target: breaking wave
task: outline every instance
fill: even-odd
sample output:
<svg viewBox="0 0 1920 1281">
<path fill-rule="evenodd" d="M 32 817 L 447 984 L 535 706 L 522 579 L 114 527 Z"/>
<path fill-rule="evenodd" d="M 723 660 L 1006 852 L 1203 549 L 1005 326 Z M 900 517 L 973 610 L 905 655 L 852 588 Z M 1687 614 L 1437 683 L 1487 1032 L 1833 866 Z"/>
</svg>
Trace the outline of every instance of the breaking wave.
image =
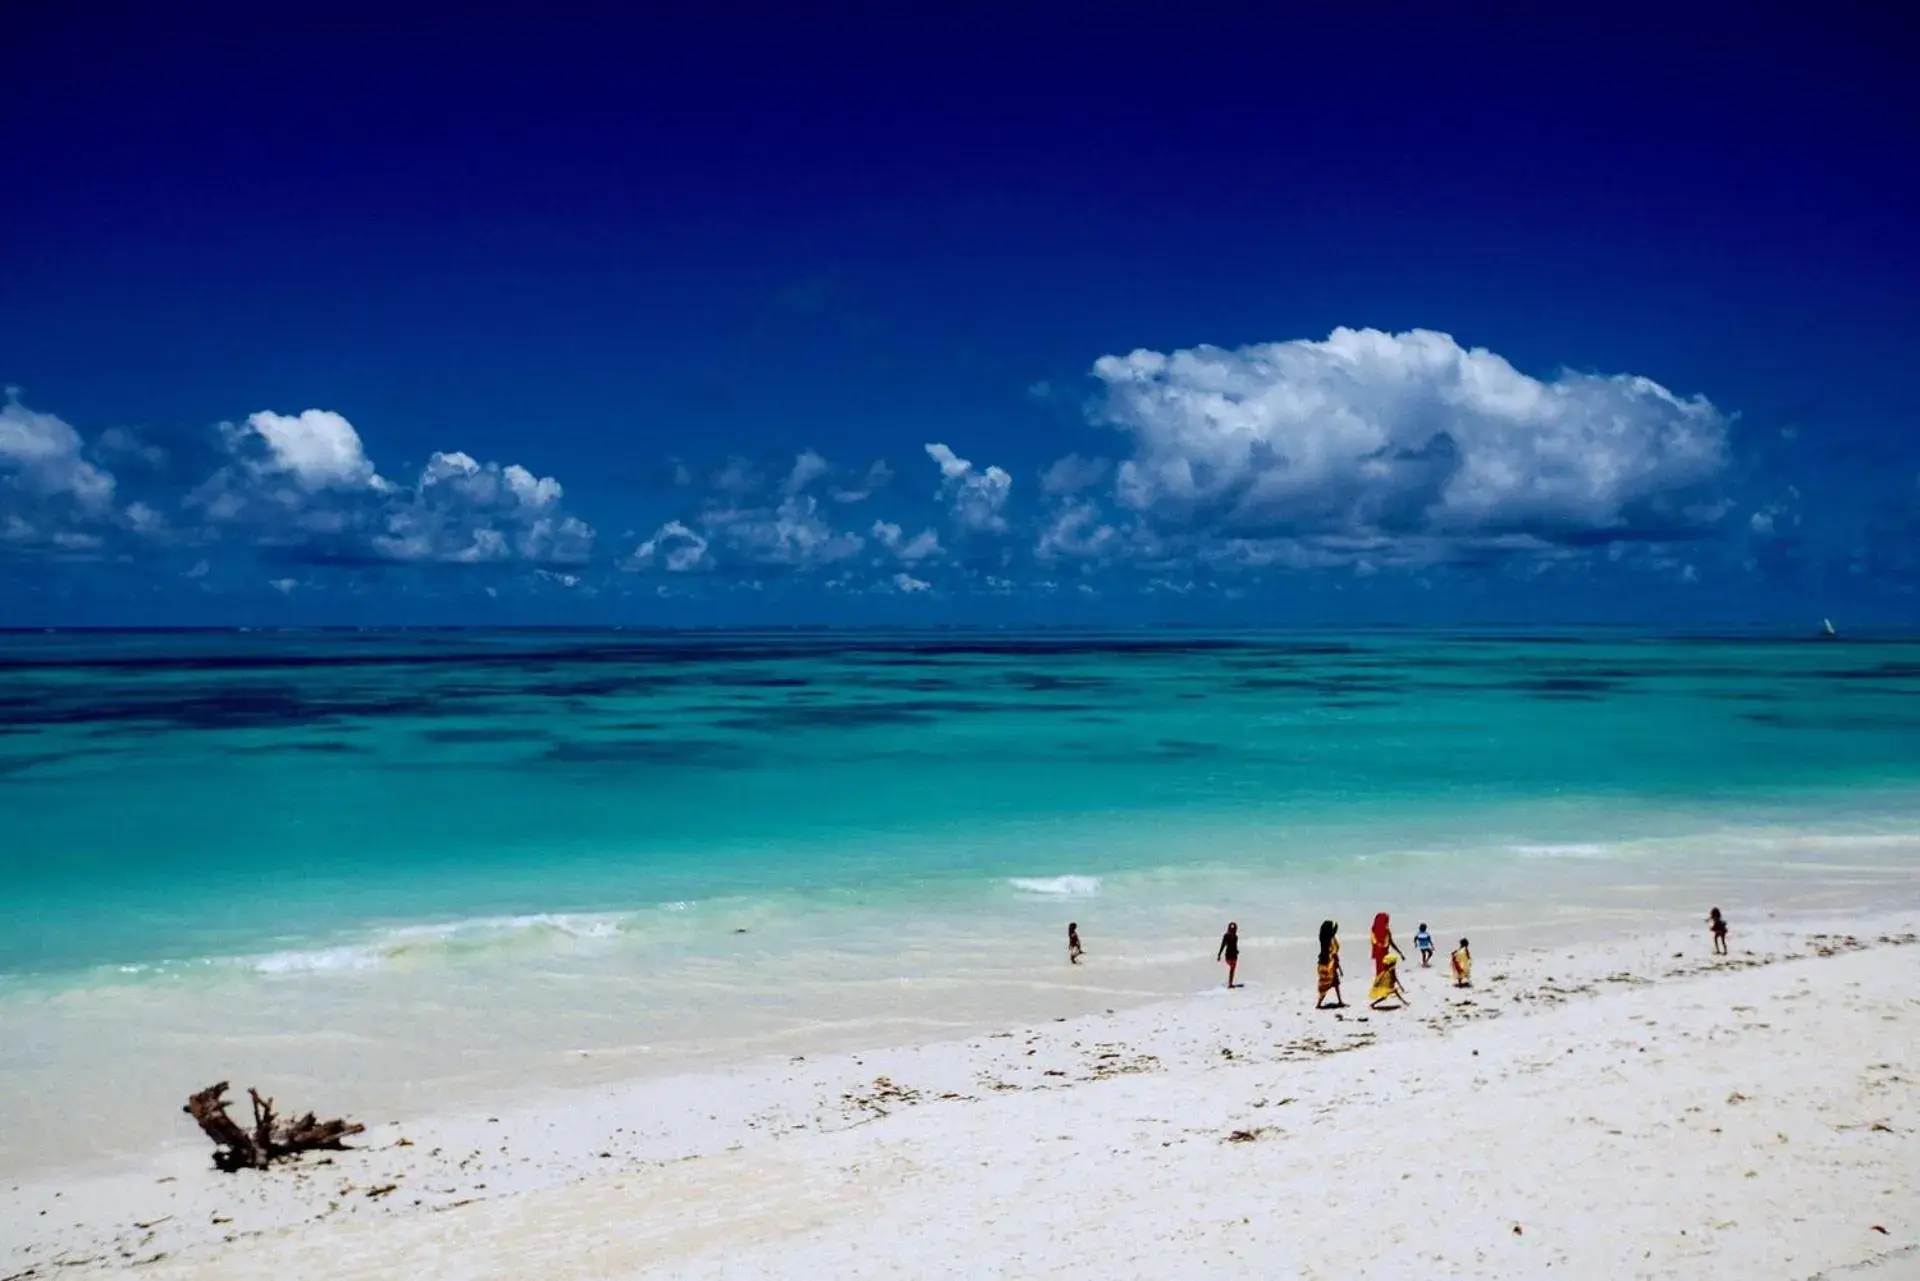
<svg viewBox="0 0 1920 1281">
<path fill-rule="evenodd" d="M 394 927 L 363 942 L 283 951 L 235 960 L 262 974 L 273 975 L 350 972 L 375 969 L 395 961 L 526 947 L 549 947 L 617 938 L 631 917 L 612 914 L 534 914 L 519 916 L 473 918 L 433 924 Z"/>
<path fill-rule="evenodd" d="M 1081 875 L 1064 875 L 1050 878 L 1011 878 L 1008 883 L 1016 889 L 1031 894 L 1053 896 L 1090 896 L 1100 893 L 1101 881 L 1097 877 Z"/>
</svg>

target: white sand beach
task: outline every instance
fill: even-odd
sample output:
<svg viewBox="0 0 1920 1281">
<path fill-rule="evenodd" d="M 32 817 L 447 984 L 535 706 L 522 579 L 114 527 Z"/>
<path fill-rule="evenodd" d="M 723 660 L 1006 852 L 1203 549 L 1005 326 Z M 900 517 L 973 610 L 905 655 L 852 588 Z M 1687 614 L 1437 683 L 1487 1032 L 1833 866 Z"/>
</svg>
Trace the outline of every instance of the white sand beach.
<svg viewBox="0 0 1920 1281">
<path fill-rule="evenodd" d="M 1393 1013 L 1364 1010 L 1365 932 L 1345 929 L 1351 1009 L 1316 1013 L 1306 987 L 1252 986 L 912 1048 L 752 1060 L 674 1077 L 547 1093 L 489 1112 L 370 1122 L 354 1149 L 260 1174 L 214 1172 L 203 1144 L 91 1171 L 43 1171 L 9 1184 L 0 1215 L 0 1276 L 12 1281 L 126 1271 L 153 1278 L 1336 1276 L 1806 1278 L 1920 1276 L 1920 1066 L 1920 914 L 1737 922 L 1732 956 L 1713 959 L 1698 928 L 1479 957 L 1474 988 L 1455 991 L 1440 969 L 1404 968 L 1412 1007 Z"/>
</svg>

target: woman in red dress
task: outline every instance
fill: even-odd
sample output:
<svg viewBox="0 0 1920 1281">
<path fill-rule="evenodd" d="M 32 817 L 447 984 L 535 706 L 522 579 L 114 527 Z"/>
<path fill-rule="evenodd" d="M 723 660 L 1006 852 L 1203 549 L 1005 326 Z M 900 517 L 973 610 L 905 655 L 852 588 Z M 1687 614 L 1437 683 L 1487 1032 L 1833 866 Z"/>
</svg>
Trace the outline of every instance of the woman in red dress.
<svg viewBox="0 0 1920 1281">
<path fill-rule="evenodd" d="M 1377 975 L 1385 968 L 1384 959 L 1390 951 L 1395 953 L 1399 950 L 1390 930 L 1388 913 L 1380 912 L 1375 916 L 1371 929 L 1371 954 Z"/>
</svg>

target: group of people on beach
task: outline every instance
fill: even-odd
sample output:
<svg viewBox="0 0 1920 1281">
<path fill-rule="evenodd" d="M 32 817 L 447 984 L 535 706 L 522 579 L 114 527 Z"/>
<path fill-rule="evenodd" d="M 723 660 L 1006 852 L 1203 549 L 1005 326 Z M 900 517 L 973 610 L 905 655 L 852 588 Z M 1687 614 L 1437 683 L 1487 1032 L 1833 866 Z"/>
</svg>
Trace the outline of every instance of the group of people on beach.
<svg viewBox="0 0 1920 1281">
<path fill-rule="evenodd" d="M 1368 998 L 1371 1008 L 1385 1010 L 1408 1004 L 1408 998 L 1398 978 L 1397 967 L 1403 957 L 1391 932 L 1389 913 L 1377 913 L 1370 932 L 1371 951 L 1375 972 Z M 1315 1009 L 1339 1009 L 1347 1006 L 1339 986 L 1343 977 L 1337 923 L 1328 919 L 1320 925 L 1317 967 L 1318 997 Z M 1236 988 L 1240 947 L 1237 922 L 1229 922 L 1217 948 L 1216 961 L 1227 965 L 1227 988 Z M 1468 939 L 1463 937 L 1449 958 L 1455 987 L 1468 987 L 1471 982 L 1472 958 Z M 1414 939 L 1424 969 L 1430 966 L 1436 950 L 1427 923 L 1421 922 Z M 1076 921 L 1068 925 L 1068 957 L 1070 964 L 1080 964 L 1084 951 Z M 1330 991 L 1335 999 L 1330 1005 L 1326 1000 Z"/>
<path fill-rule="evenodd" d="M 1389 913 L 1381 912 L 1375 915 L 1370 931 L 1370 949 L 1375 971 L 1368 995 L 1369 1007 L 1377 1010 L 1396 1009 L 1410 1003 L 1397 974 L 1403 955 L 1391 930 Z M 1320 926 L 1317 965 L 1317 1009 L 1339 1009 L 1347 1006 L 1340 986 L 1343 976 L 1337 922 L 1326 920 Z M 1465 988 L 1471 984 L 1472 959 L 1469 940 L 1463 937 L 1449 959 L 1455 987 Z M 1423 968 L 1430 967 L 1436 950 L 1427 923 L 1420 922 L 1414 940 Z M 1334 1000 L 1328 1003 L 1329 992 Z"/>
<path fill-rule="evenodd" d="M 1410 1003 L 1398 977 L 1398 966 L 1403 956 L 1391 930 L 1389 913 L 1381 912 L 1376 915 L 1369 932 L 1374 974 L 1368 997 L 1370 1009 L 1396 1009 Z M 1326 920 L 1320 925 L 1317 964 L 1317 1009 L 1339 1009 L 1347 1007 L 1340 986 L 1344 973 L 1341 962 L 1337 922 Z M 1229 922 L 1217 948 L 1216 961 L 1227 965 L 1227 988 L 1235 989 L 1240 948 L 1237 922 Z M 1472 958 L 1469 940 L 1463 936 L 1449 958 L 1455 988 L 1471 986 Z M 1707 921 L 1715 955 L 1727 955 L 1728 924 L 1720 909 L 1713 907 Z M 1427 923 L 1420 922 L 1414 940 L 1423 968 L 1430 967 L 1436 950 Z M 1068 953 L 1070 964 L 1079 964 L 1084 953 L 1077 922 L 1068 924 Z M 1330 992 L 1334 998 L 1331 1004 L 1326 1001 Z"/>
</svg>

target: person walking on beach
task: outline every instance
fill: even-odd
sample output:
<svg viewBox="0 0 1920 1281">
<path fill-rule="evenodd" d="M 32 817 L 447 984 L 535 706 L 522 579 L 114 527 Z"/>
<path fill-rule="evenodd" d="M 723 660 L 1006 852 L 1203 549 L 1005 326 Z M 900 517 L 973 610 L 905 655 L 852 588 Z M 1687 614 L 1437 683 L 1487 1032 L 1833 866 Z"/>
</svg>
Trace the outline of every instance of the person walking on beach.
<svg viewBox="0 0 1920 1281">
<path fill-rule="evenodd" d="M 1385 957 L 1390 953 L 1398 953 L 1397 943 L 1391 933 L 1388 912 L 1379 912 L 1374 919 L 1370 933 L 1371 955 L 1378 975 L 1382 968 Z"/>
<path fill-rule="evenodd" d="M 1462 938 L 1457 949 L 1451 954 L 1450 961 L 1456 988 L 1464 988 L 1470 986 L 1472 962 L 1468 939 Z"/>
<path fill-rule="evenodd" d="M 1237 923 L 1229 922 L 1220 944 L 1216 957 L 1216 961 L 1224 961 L 1228 968 L 1227 986 L 1230 990 L 1236 986 L 1235 980 L 1239 950 L 1239 941 L 1237 933 Z"/>
<path fill-rule="evenodd" d="M 1728 925 L 1718 906 L 1711 908 L 1708 920 L 1712 941 L 1712 948 L 1714 955 L 1728 955 L 1727 937 Z"/>
<path fill-rule="evenodd" d="M 1326 919 L 1320 927 L 1317 970 L 1318 997 L 1315 1009 L 1344 1008 L 1346 1004 L 1340 990 L 1342 972 L 1339 957 L 1339 943 L 1337 937 L 1337 923 Z M 1326 1005 L 1325 998 L 1330 990 L 1336 999 L 1332 1006 Z"/>
<path fill-rule="evenodd" d="M 1381 959 L 1369 993 L 1370 1008 L 1377 1010 L 1403 1007 L 1410 1003 L 1397 977 L 1397 965 L 1401 958 L 1396 950 L 1389 950 Z M 1399 1004 L 1391 1008 L 1382 1004 L 1389 999 L 1397 1000 Z"/>
<path fill-rule="evenodd" d="M 1068 927 L 1068 950 L 1070 963 L 1076 965 L 1080 963 L 1083 950 L 1076 923 L 1070 923 Z"/>
<path fill-rule="evenodd" d="M 1422 921 L 1418 927 L 1415 940 L 1417 949 L 1420 953 L 1422 968 L 1429 967 L 1435 950 L 1430 932 L 1426 923 Z"/>
</svg>

